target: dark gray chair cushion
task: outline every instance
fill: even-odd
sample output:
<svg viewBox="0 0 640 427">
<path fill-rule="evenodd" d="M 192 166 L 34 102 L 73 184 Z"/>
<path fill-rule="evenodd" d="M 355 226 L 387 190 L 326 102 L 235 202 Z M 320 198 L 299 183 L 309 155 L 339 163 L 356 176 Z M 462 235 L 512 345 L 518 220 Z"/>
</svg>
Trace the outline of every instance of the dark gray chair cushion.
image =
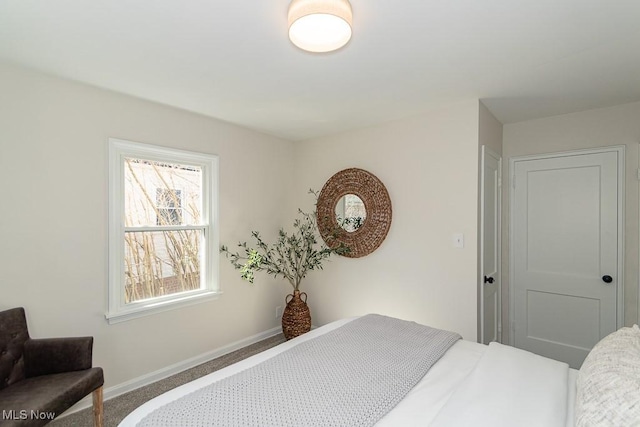
<svg viewBox="0 0 640 427">
<path fill-rule="evenodd" d="M 24 379 L 25 375 L 23 354 L 24 350 L 24 344 L 29 338 L 24 309 L 22 308 L 16 308 L 0 312 L 0 390 Z"/>
</svg>

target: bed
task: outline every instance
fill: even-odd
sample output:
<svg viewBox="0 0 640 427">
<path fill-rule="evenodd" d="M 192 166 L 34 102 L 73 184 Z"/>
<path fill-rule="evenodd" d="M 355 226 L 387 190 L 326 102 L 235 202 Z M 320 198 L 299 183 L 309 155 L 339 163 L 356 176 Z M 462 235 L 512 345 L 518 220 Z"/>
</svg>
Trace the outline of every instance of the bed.
<svg viewBox="0 0 640 427">
<path fill-rule="evenodd" d="M 614 343 L 598 344 L 579 372 L 562 363 L 497 343 L 486 345 L 457 339 L 411 388 L 373 423 L 343 420 L 335 425 L 418 426 L 444 427 L 449 426 L 539 426 L 552 427 L 601 425 L 622 426 L 640 426 L 640 330 L 636 327 L 621 330 L 612 337 L 604 338 Z M 184 417 L 192 412 L 194 403 L 188 399 L 206 390 L 252 372 L 289 354 L 338 333 L 364 316 L 336 321 L 268 350 L 167 392 L 142 405 L 124 419 L 119 426 L 126 427 L 149 425 L 224 425 L 205 419 L 187 421 Z M 249 419 L 241 422 L 235 421 L 235 425 L 281 425 L 274 421 Z M 208 409 L 218 412 L 218 402 L 207 402 Z M 246 398 L 246 402 L 256 405 L 255 398 Z M 271 408 L 262 406 L 258 412 L 266 412 Z M 341 392 L 330 386 L 332 395 Z M 606 386 L 598 383 L 600 377 L 604 378 Z M 245 412 L 244 408 L 236 408 L 237 412 Z M 616 357 L 623 353 L 622 362 Z M 234 388 L 246 386 L 242 382 Z M 328 409 L 330 415 L 335 416 L 332 410 Z M 581 375 L 590 370 L 589 375 Z"/>
</svg>

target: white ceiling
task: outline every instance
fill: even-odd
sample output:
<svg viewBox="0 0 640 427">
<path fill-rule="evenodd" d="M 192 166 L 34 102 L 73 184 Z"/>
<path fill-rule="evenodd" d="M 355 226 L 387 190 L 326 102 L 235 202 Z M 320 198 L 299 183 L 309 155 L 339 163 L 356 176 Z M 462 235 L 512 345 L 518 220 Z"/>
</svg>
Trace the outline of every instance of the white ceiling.
<svg viewBox="0 0 640 427">
<path fill-rule="evenodd" d="M 508 123 L 640 100 L 640 0 L 351 0 L 354 13 L 354 37 L 346 47 L 330 54 L 310 54 L 295 48 L 287 38 L 287 0 L 0 0 L 0 60 L 193 111 L 291 140 L 301 140 L 350 130 L 420 113 L 447 103 L 479 97 L 502 123 Z"/>
</svg>

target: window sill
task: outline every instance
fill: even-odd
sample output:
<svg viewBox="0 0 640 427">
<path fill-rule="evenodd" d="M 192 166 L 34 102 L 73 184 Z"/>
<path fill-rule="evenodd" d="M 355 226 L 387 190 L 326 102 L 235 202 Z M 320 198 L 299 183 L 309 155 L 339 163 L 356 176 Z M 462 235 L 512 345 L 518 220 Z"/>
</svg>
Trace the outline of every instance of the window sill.
<svg viewBox="0 0 640 427">
<path fill-rule="evenodd" d="M 123 309 L 119 311 L 106 313 L 105 316 L 109 324 L 114 324 L 171 310 L 197 304 L 216 299 L 223 293 L 220 291 L 208 291 L 199 293 L 163 301 L 149 301 L 146 303 L 138 305 L 133 308 Z"/>
</svg>

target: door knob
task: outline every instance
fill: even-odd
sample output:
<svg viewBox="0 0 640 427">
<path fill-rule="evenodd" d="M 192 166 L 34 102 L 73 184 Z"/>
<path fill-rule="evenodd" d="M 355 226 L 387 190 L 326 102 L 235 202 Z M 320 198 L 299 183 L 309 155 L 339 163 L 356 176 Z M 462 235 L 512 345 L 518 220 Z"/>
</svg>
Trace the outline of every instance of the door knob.
<svg viewBox="0 0 640 427">
<path fill-rule="evenodd" d="M 613 279 L 612 277 L 608 275 L 604 275 L 602 278 L 603 281 L 608 284 L 611 283 L 612 283 Z"/>
<path fill-rule="evenodd" d="M 494 281 L 493 277 L 490 277 L 484 276 L 484 283 L 488 283 L 490 284 L 494 283 Z"/>
</svg>

